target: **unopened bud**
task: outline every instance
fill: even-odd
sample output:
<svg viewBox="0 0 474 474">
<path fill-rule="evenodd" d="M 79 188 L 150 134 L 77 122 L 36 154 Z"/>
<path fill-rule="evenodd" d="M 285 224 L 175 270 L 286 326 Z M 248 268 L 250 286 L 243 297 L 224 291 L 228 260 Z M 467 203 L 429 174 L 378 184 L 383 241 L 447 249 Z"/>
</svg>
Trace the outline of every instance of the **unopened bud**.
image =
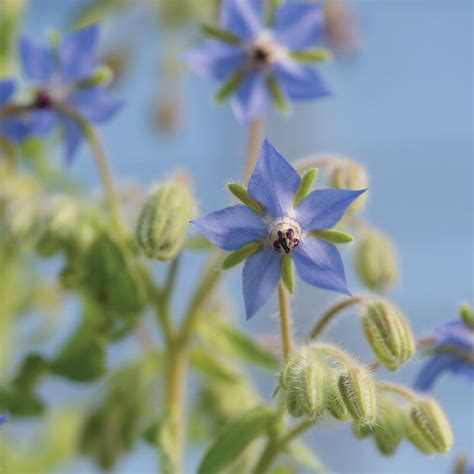
<svg viewBox="0 0 474 474">
<path fill-rule="evenodd" d="M 406 434 L 410 441 L 421 451 L 427 454 L 444 453 L 449 452 L 453 445 L 454 441 L 452 430 L 444 412 L 437 402 L 433 399 L 429 398 L 423 398 L 414 402 L 409 409 L 408 420 L 406 428 Z"/>
<path fill-rule="evenodd" d="M 393 244 L 385 234 L 375 230 L 369 230 L 359 237 L 355 252 L 355 264 L 359 277 L 365 285 L 371 289 L 378 291 L 382 291 L 394 285 L 398 278 L 398 266 L 396 254 Z"/>
<path fill-rule="evenodd" d="M 148 198 L 144 205 L 138 221 L 136 233 L 138 243 L 143 252 L 150 258 L 162 260 L 171 260 L 179 253 L 185 239 L 187 226 L 194 212 L 194 201 L 188 188 L 184 183 L 174 180 L 160 185 Z"/>
<path fill-rule="evenodd" d="M 400 443 L 403 437 L 404 431 L 404 415 L 402 407 L 392 399 L 382 395 L 379 399 L 377 420 L 373 432 L 378 450 L 384 455 L 388 456 L 394 454 Z"/>
<path fill-rule="evenodd" d="M 342 399 L 349 413 L 354 421 L 366 425 L 371 425 L 375 422 L 377 414 L 377 399 L 375 382 L 369 370 L 361 366 L 353 366 L 347 368 L 339 377 L 338 386 Z"/>
<path fill-rule="evenodd" d="M 330 180 L 331 187 L 339 189 L 360 190 L 368 187 L 368 177 L 365 168 L 361 165 L 355 162 L 344 160 L 337 164 L 331 173 Z M 368 194 L 365 193 L 359 197 L 349 206 L 348 211 L 351 212 L 360 211 L 365 205 Z"/>
<path fill-rule="evenodd" d="M 355 437 L 361 439 L 369 436 L 373 434 L 373 429 L 371 425 L 365 425 L 355 422 L 352 425 L 352 432 Z"/>
<path fill-rule="evenodd" d="M 350 419 L 350 415 L 346 406 L 341 396 L 338 385 L 338 378 L 333 370 L 331 369 L 329 379 L 327 385 L 327 403 L 326 405 L 329 412 L 332 416 L 338 420 L 342 421 L 346 421 Z"/>
<path fill-rule="evenodd" d="M 387 301 L 382 300 L 378 300 L 367 304 L 365 313 L 362 318 L 363 328 L 368 341 L 381 364 L 389 370 L 396 370 L 405 362 L 413 356 L 415 349 L 415 341 L 408 322 L 401 312 L 394 305 Z"/>
</svg>

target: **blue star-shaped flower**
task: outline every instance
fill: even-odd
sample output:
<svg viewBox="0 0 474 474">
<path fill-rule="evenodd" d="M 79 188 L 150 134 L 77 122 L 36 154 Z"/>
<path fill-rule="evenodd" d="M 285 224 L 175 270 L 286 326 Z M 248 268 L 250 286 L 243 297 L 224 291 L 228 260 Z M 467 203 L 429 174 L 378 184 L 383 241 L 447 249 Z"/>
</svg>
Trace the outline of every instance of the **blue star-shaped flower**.
<svg viewBox="0 0 474 474">
<path fill-rule="evenodd" d="M 88 121 L 94 123 L 103 123 L 117 113 L 122 104 L 110 98 L 103 87 L 91 84 L 90 80 L 97 70 L 96 51 L 99 29 L 96 24 L 65 35 L 60 41 L 57 48 L 44 48 L 36 45 L 27 38 L 22 39 L 20 47 L 21 58 L 24 71 L 28 78 L 35 82 L 38 86 L 31 116 L 31 127 L 34 132 L 41 135 L 49 133 L 56 125 L 60 125 L 64 130 L 66 159 L 70 160 L 78 147 L 82 137 L 81 128 L 75 120 L 60 111 L 61 106 L 66 106 L 74 108 Z"/>
<path fill-rule="evenodd" d="M 291 100 L 303 100 L 316 98 L 330 94 L 321 78 L 313 68 L 295 60 L 295 55 L 314 46 L 322 31 L 323 17 L 320 4 L 315 3 L 289 2 L 276 9 L 271 27 L 265 24 L 264 2 L 260 0 L 223 0 L 220 24 L 229 37 L 227 41 L 211 40 L 184 54 L 183 60 L 197 73 L 204 76 L 223 81 L 229 81 L 233 76 L 238 82 L 232 102 L 234 112 L 239 121 L 246 123 L 261 115 L 269 102 L 277 86 L 279 92 Z"/>
<path fill-rule="evenodd" d="M 3 412 L 5 413 L 0 414 L 0 426 L 2 426 L 8 420 L 9 416 L 8 412 Z"/>
<path fill-rule="evenodd" d="M 225 250 L 234 251 L 252 242 L 259 242 L 261 247 L 246 260 L 243 270 L 243 290 L 247 319 L 253 316 L 269 298 L 281 277 L 281 256 L 290 255 L 301 278 L 313 286 L 348 294 L 343 263 L 336 246 L 324 240 L 315 237 L 312 232 L 323 231 L 331 228 L 342 218 L 349 205 L 366 190 L 355 191 L 332 189 L 322 189 L 311 192 L 295 206 L 295 196 L 300 186 L 301 178 L 293 168 L 267 140 L 265 140 L 257 163 L 248 183 L 247 195 L 260 206 L 263 212 L 259 213 L 244 205 L 235 205 L 210 214 L 192 222 L 213 244 Z"/>
<path fill-rule="evenodd" d="M 0 137 L 4 137 L 9 141 L 17 143 L 23 141 L 28 136 L 30 129 L 22 119 L 7 112 L 8 104 L 14 93 L 16 88 L 15 82 L 10 79 L 2 79 L 0 82 Z"/>
<path fill-rule="evenodd" d="M 433 354 L 422 368 L 415 383 L 415 387 L 419 390 L 427 390 L 431 388 L 437 378 L 444 372 L 451 372 L 465 377 L 474 382 L 474 329 L 461 320 L 455 320 L 447 323 L 437 328 L 435 332 L 433 350 Z"/>
</svg>

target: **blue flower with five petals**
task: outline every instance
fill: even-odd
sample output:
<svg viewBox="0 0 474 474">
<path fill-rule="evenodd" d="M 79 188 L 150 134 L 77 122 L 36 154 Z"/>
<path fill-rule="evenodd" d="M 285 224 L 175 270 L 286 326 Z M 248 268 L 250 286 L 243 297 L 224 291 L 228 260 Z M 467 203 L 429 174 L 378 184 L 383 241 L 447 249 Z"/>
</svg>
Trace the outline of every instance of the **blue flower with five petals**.
<svg viewBox="0 0 474 474">
<path fill-rule="evenodd" d="M 13 95 L 16 89 L 16 85 L 14 81 L 10 79 L 0 79 L 0 137 L 4 137 L 9 141 L 16 143 L 23 141 L 28 136 L 30 129 L 25 122 L 25 121 L 13 114 L 8 110 L 9 102 Z"/>
<path fill-rule="evenodd" d="M 432 355 L 422 368 L 415 382 L 415 387 L 419 390 L 427 390 L 431 388 L 438 377 L 445 372 L 449 372 L 466 377 L 469 381 L 474 382 L 474 328 L 470 327 L 464 320 L 455 320 L 442 325 L 435 330 L 433 346 L 429 351 Z"/>
<path fill-rule="evenodd" d="M 210 214 L 192 222 L 214 245 L 228 251 L 235 251 L 252 242 L 259 242 L 258 250 L 246 259 L 243 270 L 243 292 L 247 319 L 251 318 L 264 304 L 274 291 L 281 276 L 281 258 L 287 255 L 291 257 L 301 278 L 309 284 L 319 288 L 350 294 L 347 286 L 342 259 L 335 245 L 325 240 L 316 237 L 316 233 L 330 229 L 339 221 L 352 202 L 366 190 L 319 189 L 310 193 L 295 205 L 295 196 L 300 187 L 301 179 L 296 171 L 266 139 L 254 170 L 249 180 L 247 191 L 248 196 L 263 212 L 258 212 L 244 205 L 235 205 Z"/>
<path fill-rule="evenodd" d="M 70 160 L 79 146 L 82 136 L 81 128 L 77 121 L 63 112 L 65 106 L 77 111 L 88 121 L 92 123 L 101 123 L 106 121 L 118 112 L 122 104 L 110 98 L 103 87 L 94 83 L 92 79 L 97 67 L 96 52 L 99 30 L 96 24 L 65 35 L 59 42 L 57 48 L 46 48 L 36 45 L 27 38 L 22 38 L 20 46 L 21 60 L 25 74 L 31 80 L 37 84 L 37 91 L 30 115 L 31 127 L 36 134 L 43 135 L 48 133 L 57 125 L 61 126 L 64 132 L 66 160 Z"/>
<path fill-rule="evenodd" d="M 223 0 L 220 24 L 223 30 L 218 40 L 210 40 L 184 54 L 183 59 L 197 74 L 226 82 L 222 90 L 228 89 L 234 92 L 232 102 L 234 113 L 240 122 L 247 123 L 261 115 L 272 98 L 278 103 L 287 99 L 296 100 L 314 99 L 330 94 L 318 73 L 304 62 L 325 59 L 328 55 L 323 51 L 310 51 L 321 35 L 323 23 L 323 14 L 318 3 L 288 2 L 275 10 L 270 26 L 266 20 L 263 0 Z"/>
</svg>

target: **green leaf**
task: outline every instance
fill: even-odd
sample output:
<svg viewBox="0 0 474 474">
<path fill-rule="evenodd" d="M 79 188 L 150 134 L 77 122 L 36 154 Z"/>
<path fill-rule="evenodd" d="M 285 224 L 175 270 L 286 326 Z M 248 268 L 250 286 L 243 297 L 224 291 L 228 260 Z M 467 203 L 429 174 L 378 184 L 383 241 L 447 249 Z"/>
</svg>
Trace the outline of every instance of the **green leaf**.
<svg viewBox="0 0 474 474">
<path fill-rule="evenodd" d="M 211 474 L 218 473 L 235 461 L 250 442 L 266 433 L 271 427 L 274 421 L 275 416 L 273 412 L 269 407 L 263 405 L 252 409 L 240 417 L 233 423 L 226 427 L 218 438 L 208 449 L 199 467 L 198 474 Z"/>
<path fill-rule="evenodd" d="M 264 211 L 261 205 L 256 201 L 248 196 L 248 193 L 246 187 L 240 184 L 236 183 L 229 183 L 227 186 L 230 192 L 236 197 L 244 204 L 254 211 L 263 215 Z"/>
<path fill-rule="evenodd" d="M 268 85 L 274 102 L 276 106 L 281 113 L 286 114 L 289 112 L 289 103 L 285 94 L 278 82 L 273 76 L 268 79 Z"/>
<path fill-rule="evenodd" d="M 327 61 L 332 59 L 332 55 L 330 51 L 326 49 L 320 48 L 309 50 L 303 51 L 299 51 L 291 52 L 290 55 L 294 60 L 301 62 L 320 62 Z"/>
<path fill-rule="evenodd" d="M 229 77 L 229 78 L 217 92 L 214 98 L 217 103 L 221 103 L 228 99 L 239 86 L 243 80 L 245 76 L 245 72 L 242 70 L 238 70 Z"/>
<path fill-rule="evenodd" d="M 222 266 L 224 270 L 229 269 L 237 265 L 255 253 L 261 248 L 262 244 L 259 242 L 250 242 L 239 249 L 231 253 L 224 261 Z"/>
<path fill-rule="evenodd" d="M 232 368 L 224 364 L 218 356 L 212 355 L 209 351 L 195 347 L 191 354 L 191 363 L 193 367 L 211 379 L 229 383 L 236 383 L 241 376 L 232 369 Z"/>
<path fill-rule="evenodd" d="M 293 294 L 295 287 L 294 269 L 293 264 L 292 258 L 288 255 L 284 255 L 281 259 L 281 277 L 284 284 L 288 291 Z"/>
<path fill-rule="evenodd" d="M 295 207 L 308 195 L 315 180 L 318 174 L 318 168 L 312 168 L 305 173 L 302 178 L 298 189 L 295 194 L 294 201 L 294 205 Z"/>
<path fill-rule="evenodd" d="M 232 33 L 217 26 L 208 24 L 204 24 L 202 27 L 203 32 L 208 35 L 212 37 L 227 43 L 232 44 L 238 44 L 241 40 L 240 38 Z"/>
<path fill-rule="evenodd" d="M 343 231 L 335 229 L 330 229 L 332 230 L 314 231 L 310 232 L 310 235 L 314 237 L 323 239 L 333 243 L 338 244 L 348 243 L 352 241 L 353 237 L 349 234 Z"/>
</svg>

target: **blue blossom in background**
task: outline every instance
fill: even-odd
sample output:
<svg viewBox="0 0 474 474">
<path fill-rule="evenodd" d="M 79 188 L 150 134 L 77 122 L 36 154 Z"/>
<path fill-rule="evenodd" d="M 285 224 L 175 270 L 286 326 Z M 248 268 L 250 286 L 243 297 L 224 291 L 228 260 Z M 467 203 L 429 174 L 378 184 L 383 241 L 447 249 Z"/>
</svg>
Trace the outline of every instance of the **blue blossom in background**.
<svg viewBox="0 0 474 474">
<path fill-rule="evenodd" d="M 435 332 L 433 348 L 430 351 L 431 356 L 422 368 L 415 383 L 415 387 L 420 390 L 427 390 L 431 388 L 437 378 L 444 372 L 451 372 L 455 374 L 464 376 L 474 383 L 474 329 L 462 320 L 458 320 L 449 322 L 437 328 Z"/>
<path fill-rule="evenodd" d="M 22 141 L 28 136 L 29 128 L 22 119 L 12 114 L 8 113 L 8 104 L 16 89 L 16 85 L 14 81 L 10 79 L 0 79 L 0 137 L 4 137 L 8 140 L 17 143 Z"/>
<path fill-rule="evenodd" d="M 8 420 L 9 416 L 8 412 L 3 412 L 5 413 L 0 414 L 0 427 Z"/>
<path fill-rule="evenodd" d="M 66 107 L 72 108 L 79 112 L 87 121 L 94 123 L 101 123 L 106 121 L 118 112 L 121 106 L 119 102 L 112 100 L 107 94 L 103 86 L 97 84 L 92 79 L 97 69 L 96 52 L 99 30 L 96 24 L 65 35 L 59 42 L 56 48 L 46 48 L 36 45 L 27 38 L 21 39 L 20 52 L 24 72 L 29 79 L 37 84 L 36 94 L 30 117 L 32 130 L 37 134 L 44 135 L 52 131 L 55 126 L 61 126 L 64 132 L 65 152 L 66 159 L 71 159 L 78 147 L 82 137 L 82 132 L 78 123 L 62 111 Z"/>
<path fill-rule="evenodd" d="M 261 115 L 272 98 L 278 103 L 283 99 L 300 100 L 313 99 L 327 95 L 329 91 L 319 75 L 313 68 L 302 62 L 322 60 L 326 55 L 323 51 L 311 52 L 308 48 L 314 47 L 322 32 L 323 16 L 320 3 L 288 2 L 275 10 L 271 24 L 267 26 L 264 8 L 264 2 L 257 0 L 223 0 L 222 5 L 220 24 L 223 30 L 220 40 L 209 40 L 198 47 L 185 53 L 183 59 L 195 72 L 201 75 L 225 82 L 227 88 L 233 92 L 232 104 L 234 112 L 239 121 L 246 123 Z"/>
<path fill-rule="evenodd" d="M 311 285 L 324 289 L 350 294 L 347 288 L 344 267 L 341 257 L 335 245 L 314 236 L 311 232 L 323 231 L 331 228 L 342 218 L 344 213 L 352 202 L 366 190 L 356 191 L 332 189 L 324 189 L 313 191 L 305 197 L 295 206 L 294 199 L 302 180 L 293 168 L 266 139 L 255 168 L 249 180 L 247 192 L 249 197 L 259 204 L 265 212 L 259 213 L 244 205 L 235 205 L 210 214 L 192 222 L 213 244 L 225 250 L 234 251 L 252 242 L 260 242 L 260 248 L 246 260 L 243 270 L 243 291 L 247 319 L 253 316 L 270 297 L 281 277 L 281 256 L 290 255 L 301 278 Z"/>
</svg>

